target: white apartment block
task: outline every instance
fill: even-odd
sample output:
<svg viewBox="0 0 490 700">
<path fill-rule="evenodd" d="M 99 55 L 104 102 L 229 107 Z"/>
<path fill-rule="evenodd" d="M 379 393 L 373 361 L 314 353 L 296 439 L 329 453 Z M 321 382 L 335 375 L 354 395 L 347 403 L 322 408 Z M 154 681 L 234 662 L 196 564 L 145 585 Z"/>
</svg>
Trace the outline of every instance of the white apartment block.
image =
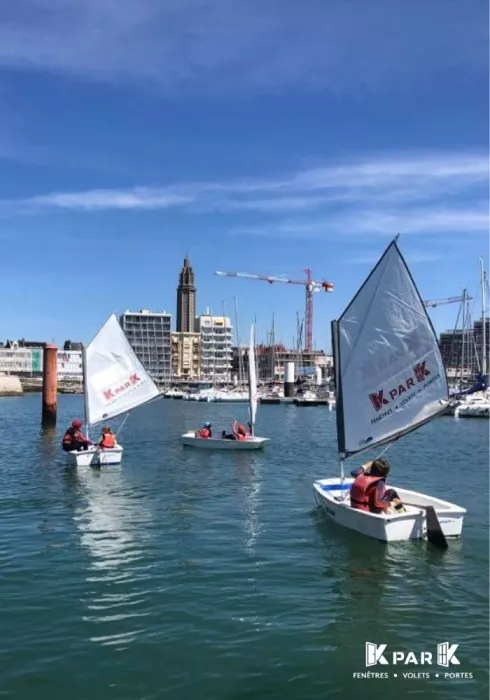
<svg viewBox="0 0 490 700">
<path fill-rule="evenodd" d="M 201 378 L 206 379 L 226 382 L 230 381 L 232 368 L 232 326 L 229 318 L 222 316 L 202 315 L 196 318 L 196 332 L 199 332 L 201 337 Z"/>
</svg>

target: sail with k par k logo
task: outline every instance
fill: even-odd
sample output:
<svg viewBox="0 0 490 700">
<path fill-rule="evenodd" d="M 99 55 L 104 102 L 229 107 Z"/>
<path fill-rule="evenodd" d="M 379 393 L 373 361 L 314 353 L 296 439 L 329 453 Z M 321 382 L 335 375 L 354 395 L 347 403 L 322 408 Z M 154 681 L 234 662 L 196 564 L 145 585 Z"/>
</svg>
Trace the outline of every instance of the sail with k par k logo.
<svg viewBox="0 0 490 700">
<path fill-rule="evenodd" d="M 104 325 L 86 349 L 85 354 L 84 373 L 87 416 L 86 420 L 89 425 L 109 419 L 132 410 L 156 397 L 161 393 L 134 353 L 114 313 Z"/>
</svg>

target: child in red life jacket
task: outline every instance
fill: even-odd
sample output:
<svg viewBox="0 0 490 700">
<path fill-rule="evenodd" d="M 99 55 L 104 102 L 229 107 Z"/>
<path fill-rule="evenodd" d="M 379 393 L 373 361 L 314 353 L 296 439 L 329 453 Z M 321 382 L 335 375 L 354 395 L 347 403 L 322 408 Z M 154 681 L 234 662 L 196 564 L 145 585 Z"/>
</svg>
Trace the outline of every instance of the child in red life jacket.
<svg viewBox="0 0 490 700">
<path fill-rule="evenodd" d="M 359 468 L 351 472 L 351 476 L 356 478 L 351 488 L 350 494 L 351 506 L 355 509 L 362 510 L 374 513 L 391 512 L 392 507 L 398 512 L 404 512 L 405 510 L 397 493 L 394 489 L 386 489 L 386 481 L 390 468 L 389 463 L 384 459 L 377 459 L 363 465 Z"/>
<path fill-rule="evenodd" d="M 110 427 L 104 426 L 102 429 L 102 437 L 99 443 L 99 447 L 106 449 L 110 449 L 116 447 L 117 443 L 116 441 L 116 437 L 114 436 Z"/>
<path fill-rule="evenodd" d="M 203 427 L 195 433 L 197 437 L 205 439 L 208 439 L 212 437 L 212 426 L 210 422 L 206 422 Z"/>
</svg>

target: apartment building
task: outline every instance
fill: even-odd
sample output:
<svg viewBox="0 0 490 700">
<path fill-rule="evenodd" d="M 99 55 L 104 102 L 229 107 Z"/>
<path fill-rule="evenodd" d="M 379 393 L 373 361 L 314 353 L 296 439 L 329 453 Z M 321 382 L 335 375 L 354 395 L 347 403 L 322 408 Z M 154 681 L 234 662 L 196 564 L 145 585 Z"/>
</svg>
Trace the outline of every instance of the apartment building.
<svg viewBox="0 0 490 700">
<path fill-rule="evenodd" d="M 139 311 L 127 310 L 120 318 L 120 324 L 130 344 L 139 360 L 155 382 L 160 385 L 167 383 L 171 377 L 171 314 L 165 311 L 157 312 L 143 309 Z"/>
<path fill-rule="evenodd" d="M 212 316 L 207 314 L 199 316 L 196 320 L 196 331 L 200 333 L 201 355 L 201 378 L 216 381 L 222 381 L 227 382 L 231 380 L 232 360 L 232 327 L 230 319 L 224 316 Z"/>
<path fill-rule="evenodd" d="M 199 379 L 201 374 L 201 338 L 200 333 L 175 332 L 171 334 L 171 346 L 172 376 L 181 379 Z"/>
</svg>

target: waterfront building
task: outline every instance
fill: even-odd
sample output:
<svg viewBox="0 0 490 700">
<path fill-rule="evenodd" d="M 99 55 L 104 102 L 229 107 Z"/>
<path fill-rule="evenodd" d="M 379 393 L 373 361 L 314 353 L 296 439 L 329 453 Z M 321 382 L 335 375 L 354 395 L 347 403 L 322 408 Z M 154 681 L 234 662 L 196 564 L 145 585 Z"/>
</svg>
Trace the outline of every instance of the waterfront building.
<svg viewBox="0 0 490 700">
<path fill-rule="evenodd" d="M 120 318 L 120 324 L 130 344 L 138 358 L 157 385 L 162 385 L 170 381 L 171 375 L 171 314 L 165 311 L 157 312 L 144 309 L 139 311 L 125 311 Z"/>
<path fill-rule="evenodd" d="M 231 381 L 232 359 L 232 327 L 230 319 L 224 316 L 213 316 L 209 314 L 199 316 L 196 320 L 196 331 L 200 333 L 201 353 L 201 378 L 225 382 Z"/>
<path fill-rule="evenodd" d="M 200 333 L 175 332 L 171 334 L 172 377 L 180 379 L 190 379 L 195 380 L 200 378 L 201 372 L 201 337 Z"/>
<path fill-rule="evenodd" d="M 27 378 L 33 378 L 42 377 L 43 365 L 43 350 L 45 343 L 21 340 L 19 341 L 8 341 L 4 344 L 0 344 L 0 372 Z M 59 349 L 57 360 L 57 372 L 59 381 L 83 381 L 82 354 L 81 349 L 71 350 Z M 66 341 L 63 348 L 81 347 L 81 343 L 73 343 Z"/>
<path fill-rule="evenodd" d="M 196 290 L 193 270 L 187 254 L 179 276 L 179 284 L 177 288 L 177 302 L 176 331 L 180 333 L 193 333 L 195 329 L 196 303 Z"/>
<path fill-rule="evenodd" d="M 59 350 L 57 355 L 57 371 L 59 380 L 74 381 L 83 381 L 83 367 L 82 350 Z"/>
</svg>

